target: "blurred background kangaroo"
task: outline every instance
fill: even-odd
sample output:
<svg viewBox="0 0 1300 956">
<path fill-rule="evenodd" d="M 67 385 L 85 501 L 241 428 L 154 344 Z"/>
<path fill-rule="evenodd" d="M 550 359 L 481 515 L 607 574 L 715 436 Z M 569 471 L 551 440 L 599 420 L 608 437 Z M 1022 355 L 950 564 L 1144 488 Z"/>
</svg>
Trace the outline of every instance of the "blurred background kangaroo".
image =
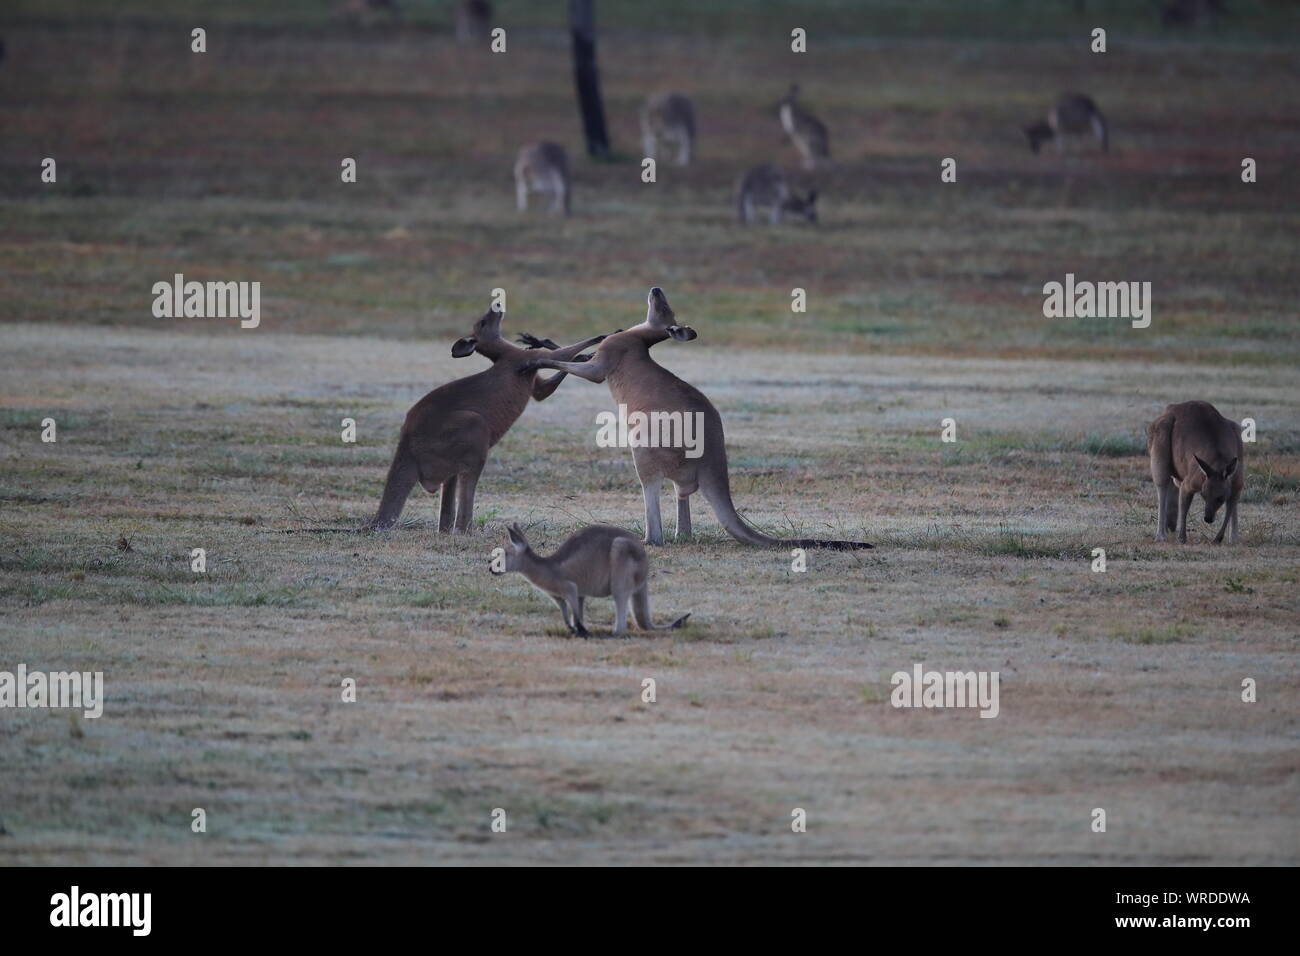
<svg viewBox="0 0 1300 956">
<path fill-rule="evenodd" d="M 797 84 L 792 84 L 779 106 L 779 117 L 783 128 L 800 154 L 805 169 L 812 170 L 830 161 L 829 136 L 827 128 L 818 118 L 798 102 L 799 88 Z"/>
<path fill-rule="evenodd" d="M 576 364 L 549 357 L 526 361 L 524 368 L 554 368 L 597 383 L 608 381 L 613 398 L 630 413 L 641 412 L 651 421 L 652 412 L 703 416 L 703 448 L 699 458 L 689 458 L 684 447 L 632 447 L 632 455 L 643 489 L 647 544 L 660 545 L 664 542 L 659 499 L 664 479 L 674 483 L 677 496 L 676 540 L 689 540 L 692 534 L 689 496 L 701 489 L 721 524 L 732 536 L 743 543 L 767 547 L 779 546 L 849 550 L 873 547 L 865 542 L 813 539 L 777 539 L 751 528 L 737 513 L 730 494 L 724 435 L 720 415 L 710 401 L 698 390 L 654 361 L 648 352 L 653 345 L 671 338 L 681 342 L 695 339 L 695 330 L 675 323 L 675 315 L 661 289 L 656 286 L 648 291 L 646 320 L 636 327 L 607 336 L 588 363 Z"/>
<path fill-rule="evenodd" d="M 771 224 L 779 224 L 786 213 L 801 217 L 814 225 L 818 221 L 816 208 L 817 190 L 811 190 L 804 199 L 792 191 L 784 173 L 778 166 L 766 164 L 749 169 L 739 180 L 736 189 L 736 198 L 738 219 L 743 225 L 752 222 L 756 208 L 767 208 Z"/>
<path fill-rule="evenodd" d="M 567 217 L 571 208 L 571 183 L 567 155 L 563 147 L 553 142 L 545 141 L 523 147 L 520 151 L 514 169 L 516 186 L 517 208 L 521 211 L 528 209 L 528 197 L 531 191 L 552 196 L 552 212 L 563 212 Z"/>
<path fill-rule="evenodd" d="M 492 6 L 489 0 L 459 0 L 456 5 L 456 39 L 460 44 L 486 43 L 490 35 L 492 14 Z"/>
<path fill-rule="evenodd" d="M 1237 505 L 1244 483 L 1244 449 L 1239 424 L 1222 416 L 1212 404 L 1201 401 L 1190 401 L 1169 406 L 1147 429 L 1152 479 L 1158 494 L 1158 540 L 1165 540 L 1167 531 L 1177 530 L 1179 543 L 1187 542 L 1186 519 L 1194 496 L 1199 491 L 1205 503 L 1204 521 L 1212 525 L 1217 509 L 1226 505 L 1223 524 L 1213 542 L 1221 544 L 1227 529 L 1230 543 L 1237 542 Z M 1177 513 L 1173 512 L 1173 487 L 1178 489 Z"/>
<path fill-rule="evenodd" d="M 680 166 L 689 165 L 693 155 L 696 131 L 694 110 L 690 100 L 681 94 L 665 93 L 649 97 L 642 110 L 640 119 L 645 157 L 658 159 L 660 147 L 674 150 L 674 162 Z"/>
<path fill-rule="evenodd" d="M 462 358 L 477 351 L 494 364 L 480 373 L 452 381 L 432 391 L 413 406 L 406 416 L 386 482 L 379 510 L 368 526 L 374 530 L 394 527 L 417 480 L 430 494 L 441 490 L 439 531 L 467 532 L 471 525 L 476 486 L 490 450 L 510 428 L 526 407 L 530 396 L 540 402 L 553 393 L 564 377 L 563 373 L 542 381 L 533 373 L 521 373 L 521 367 L 533 353 L 511 344 L 499 335 L 504 313 L 493 307 L 476 322 L 469 336 L 459 339 L 451 348 L 452 357 Z M 570 361 L 605 337 L 597 336 L 571 346 L 550 351 L 552 355 Z"/>
<path fill-rule="evenodd" d="M 1097 140 L 1103 152 L 1108 151 L 1108 125 L 1092 98 L 1078 93 L 1063 93 L 1048 113 L 1046 119 L 1024 128 L 1032 151 L 1037 154 L 1044 142 L 1055 138 L 1060 153 L 1066 151 L 1067 141 L 1090 135 Z"/>
<path fill-rule="evenodd" d="M 648 596 L 649 561 L 645 550 L 635 534 L 612 526 L 596 525 L 585 527 L 571 536 L 548 558 L 535 554 L 518 525 L 511 525 L 505 555 L 505 572 L 518 572 L 556 602 L 571 633 L 585 638 L 591 636 L 584 623 L 585 597 L 613 597 L 616 615 L 611 636 L 618 637 L 626 633 L 629 605 L 641 630 L 666 630 L 681 627 L 690 616 L 689 612 L 668 625 L 653 625 Z"/>
</svg>

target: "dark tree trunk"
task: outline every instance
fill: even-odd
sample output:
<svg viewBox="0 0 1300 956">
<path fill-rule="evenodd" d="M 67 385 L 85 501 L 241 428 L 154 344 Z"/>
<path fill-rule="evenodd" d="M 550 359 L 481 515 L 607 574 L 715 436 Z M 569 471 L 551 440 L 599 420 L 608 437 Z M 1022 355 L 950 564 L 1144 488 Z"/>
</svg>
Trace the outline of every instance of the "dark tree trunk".
<svg viewBox="0 0 1300 956">
<path fill-rule="evenodd" d="M 610 147 L 600 91 L 596 57 L 596 42 L 594 8 L 594 0 L 569 0 L 569 15 L 575 82 L 583 122 L 588 154 L 595 158 L 609 157 Z"/>
</svg>

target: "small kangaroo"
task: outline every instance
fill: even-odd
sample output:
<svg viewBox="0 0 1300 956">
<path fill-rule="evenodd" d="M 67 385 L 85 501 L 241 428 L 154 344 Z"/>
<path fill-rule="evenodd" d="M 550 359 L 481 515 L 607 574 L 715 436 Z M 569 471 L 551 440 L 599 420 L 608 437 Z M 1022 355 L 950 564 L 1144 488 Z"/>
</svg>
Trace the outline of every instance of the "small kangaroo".
<svg viewBox="0 0 1300 956">
<path fill-rule="evenodd" d="M 490 34 L 493 9 L 489 0 L 458 0 L 456 7 L 456 22 L 455 26 L 457 41 L 461 44 L 469 44 L 486 41 Z"/>
<path fill-rule="evenodd" d="M 648 596 L 649 563 L 645 550 L 634 534 L 612 526 L 594 525 L 586 527 L 566 539 L 550 558 L 535 554 L 518 525 L 511 525 L 505 555 L 505 572 L 520 572 L 539 590 L 550 596 L 560 608 L 565 624 L 573 634 L 585 638 L 591 636 L 583 621 L 585 597 L 613 597 L 615 609 L 615 620 L 611 636 L 620 638 L 626 631 L 629 603 L 638 626 L 642 630 L 667 630 L 681 627 L 689 617 L 689 613 L 666 625 L 653 625 Z"/>
<path fill-rule="evenodd" d="M 1199 400 L 1170 405 L 1147 429 L 1151 474 L 1158 493 L 1158 540 L 1166 540 L 1166 533 L 1176 529 L 1179 543 L 1187 542 L 1186 520 L 1194 495 L 1199 491 L 1205 502 L 1204 521 L 1212 525 L 1218 508 L 1226 504 L 1223 523 L 1214 541 L 1217 545 L 1223 542 L 1225 530 L 1229 531 L 1229 544 L 1237 541 L 1237 505 L 1244 483 L 1244 448 L 1238 424 L 1222 416 L 1211 404 Z M 1173 512 L 1172 487 L 1177 487 L 1179 494 L 1177 515 Z"/>
<path fill-rule="evenodd" d="M 552 198 L 552 211 L 569 215 L 571 206 L 571 183 L 566 152 L 563 147 L 552 142 L 541 142 L 523 147 L 520 151 L 514 169 L 518 210 L 525 211 L 528 207 L 528 196 L 530 192 L 549 194 Z"/>
<path fill-rule="evenodd" d="M 699 457 L 688 457 L 684 447 L 632 447 L 632 453 L 645 498 L 646 543 L 659 546 L 664 542 L 659 499 L 664 478 L 674 483 L 677 496 L 676 540 L 688 540 L 691 536 L 690 495 L 701 489 L 721 524 L 732 536 L 743 543 L 767 547 L 827 548 L 845 550 L 873 547 L 869 543 L 815 539 L 779 539 L 764 534 L 751 527 L 737 513 L 730 494 L 724 434 L 719 412 L 701 392 L 654 361 L 648 352 L 653 345 L 666 340 L 689 341 L 697 337 L 693 329 L 675 324 L 675 315 L 661 289 L 654 286 L 647 295 L 647 320 L 638 326 L 607 336 L 588 363 L 572 363 L 550 357 L 533 359 L 523 367 L 552 368 L 598 383 L 608 380 L 612 397 L 630 413 L 640 412 L 646 415 L 678 412 L 683 416 L 699 416 L 703 424 Z"/>
<path fill-rule="evenodd" d="M 780 104 L 779 111 L 781 125 L 801 155 L 804 168 L 811 170 L 830 160 L 828 128 L 815 116 L 797 103 L 799 88 L 797 84 L 792 84 Z"/>
<path fill-rule="evenodd" d="M 688 97 L 675 93 L 666 93 L 649 97 L 642 110 L 640 119 L 645 157 L 657 159 L 659 145 L 676 147 L 675 163 L 680 166 L 688 166 L 693 153 L 696 127 L 693 106 Z"/>
<path fill-rule="evenodd" d="M 561 374 L 542 381 L 533 371 L 520 372 L 533 353 L 512 345 L 499 334 L 504 313 L 494 307 L 477 320 L 469 336 L 459 339 L 450 349 L 454 358 L 466 357 L 476 351 L 493 361 L 490 369 L 444 384 L 426 395 L 407 412 L 378 511 L 367 527 L 374 530 L 393 528 L 400 516 L 406 500 L 417 481 L 431 494 L 441 490 L 439 531 L 469 532 L 476 486 L 490 449 L 501 439 L 526 408 L 530 397 L 541 402 L 553 393 L 565 375 Z M 605 336 L 597 336 L 571 346 L 552 350 L 549 354 L 567 360 L 577 359 L 582 351 L 600 343 Z"/>
<path fill-rule="evenodd" d="M 816 206 L 817 190 L 811 190 L 804 199 L 792 192 L 783 171 L 775 165 L 765 164 L 750 169 L 739 180 L 737 186 L 737 214 L 741 224 L 748 224 L 753 220 L 755 207 L 768 207 L 770 223 L 780 224 L 785 213 L 802 217 L 814 225 L 818 222 Z"/>
<path fill-rule="evenodd" d="M 1060 152 L 1065 152 L 1066 137 L 1080 137 L 1090 133 L 1099 143 L 1103 152 L 1108 151 L 1108 125 L 1092 98 L 1076 93 L 1063 93 L 1049 111 L 1045 120 L 1024 128 L 1032 151 L 1038 153 L 1042 143 L 1055 138 Z"/>
</svg>

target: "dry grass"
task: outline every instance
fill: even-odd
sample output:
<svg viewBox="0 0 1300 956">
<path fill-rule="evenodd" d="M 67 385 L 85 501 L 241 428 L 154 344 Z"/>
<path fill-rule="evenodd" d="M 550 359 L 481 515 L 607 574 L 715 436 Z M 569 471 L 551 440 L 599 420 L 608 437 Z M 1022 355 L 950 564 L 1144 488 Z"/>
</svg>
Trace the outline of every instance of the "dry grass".
<svg viewBox="0 0 1300 956">
<path fill-rule="evenodd" d="M 567 223 L 514 215 L 508 167 L 519 142 L 543 134 L 578 147 L 564 39 L 521 3 L 506 70 L 449 45 L 437 5 L 418 6 L 406 28 L 347 33 L 306 2 L 279 5 L 274 25 L 233 4 L 206 62 L 176 50 L 173 24 L 142 5 L 131 24 L 72 18 L 74 1 L 8 14 L 0 148 L 0 666 L 105 671 L 106 716 L 73 724 L 62 711 L 0 711 L 0 861 L 8 863 L 471 862 L 1297 863 L 1300 409 L 1296 389 L 1297 94 L 1281 8 L 1242 1 L 1228 42 L 1129 35 L 1103 60 L 1044 37 L 1068 28 L 1064 13 L 995 18 L 950 6 L 952 32 L 991 41 L 914 38 L 939 0 L 857 15 L 849 4 L 811 10 L 838 38 L 814 60 L 794 62 L 763 36 L 789 9 L 775 4 L 722 44 L 707 35 L 731 7 L 655 23 L 671 32 L 636 41 L 640 4 L 609 4 L 601 57 L 615 143 L 630 151 L 643 92 L 689 79 L 702 116 L 701 165 L 643 186 L 633 155 L 601 166 L 578 160 L 577 215 Z M 479 528 L 464 539 L 435 533 L 437 501 L 417 491 L 401 529 L 385 535 L 303 533 L 318 526 L 351 529 L 374 510 L 402 412 L 431 386 L 482 366 L 446 353 L 498 284 L 509 288 L 508 327 L 570 340 L 637 321 L 648 285 L 662 284 L 698 341 L 660 346 L 655 355 L 709 394 L 724 416 L 737 506 L 768 532 L 868 537 L 875 552 L 811 555 L 808 574 L 791 574 L 788 555 L 740 547 L 696 503 L 697 542 L 653 551 L 652 604 L 659 618 L 692 611 L 690 627 L 664 637 L 582 642 L 560 637 L 558 612 L 520 579 L 489 576 L 488 555 L 516 520 L 545 548 L 591 520 L 639 527 L 640 495 L 627 453 L 594 447 L 595 413 L 611 406 L 606 389 L 571 380 L 500 443 L 479 486 Z M 1197 396 L 1257 422 L 1237 547 L 1213 547 L 1199 522 L 1188 546 L 1156 544 L 1142 429 L 1165 403 Z M 743 163 L 793 159 L 767 111 L 794 71 L 831 127 L 841 165 L 824 179 L 823 228 L 740 231 L 730 223 L 729 186 Z M 1029 155 L 1018 132 L 1059 86 L 1091 90 L 1115 124 L 1115 154 L 1070 163 Z M 1040 287 L 1066 273 L 1154 282 L 1153 327 L 1044 321 Z M 173 274 L 263 281 L 263 327 L 149 317 L 150 285 Z M 1002 673 L 1001 716 L 893 709 L 888 676 L 913 664 Z M 57 187 L 34 182 L 42 155 L 60 157 Z M 938 157 L 959 158 L 959 185 L 938 184 Z M 359 184 L 336 182 L 343 155 L 360 158 Z M 1236 180 L 1241 155 L 1260 160 L 1258 185 Z M 809 289 L 809 313 L 789 313 L 791 287 Z M 1108 809 L 1109 834 L 1089 832 L 1090 809 Z M 209 834 L 190 833 L 191 808 L 208 810 Z M 488 832 L 493 807 L 509 811 L 509 833 Z M 189 572 L 192 547 L 208 550 L 207 576 Z M 58 444 L 38 441 L 43 417 L 58 419 Z M 959 443 L 938 442 L 943 417 L 957 419 Z M 341 418 L 357 419 L 358 444 L 339 442 Z M 790 833 L 791 808 L 808 810 L 808 834 Z M 1239 702 L 1242 678 L 1259 681 L 1259 703 Z M 340 703 L 341 678 L 358 680 L 358 703 Z M 640 703 L 642 678 L 657 679 L 658 702 Z M 1108 551 L 1107 574 L 1089 571 L 1094 547 Z"/>
</svg>

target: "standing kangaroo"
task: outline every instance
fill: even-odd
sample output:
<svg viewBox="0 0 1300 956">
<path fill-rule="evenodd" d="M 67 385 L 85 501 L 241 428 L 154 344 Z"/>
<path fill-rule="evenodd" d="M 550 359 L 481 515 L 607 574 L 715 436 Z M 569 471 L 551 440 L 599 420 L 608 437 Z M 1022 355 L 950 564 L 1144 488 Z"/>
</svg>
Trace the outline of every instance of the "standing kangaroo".
<svg viewBox="0 0 1300 956">
<path fill-rule="evenodd" d="M 689 166 L 693 152 L 696 128 L 693 106 L 688 97 L 675 93 L 666 93 L 650 97 L 642 109 L 640 119 L 645 157 L 657 159 L 659 145 L 676 147 L 676 165 Z"/>
<path fill-rule="evenodd" d="M 1032 151 L 1038 153 L 1043 142 L 1055 138 L 1060 152 L 1065 152 L 1066 137 L 1080 137 L 1090 133 L 1099 143 L 1103 152 L 1108 151 L 1108 125 L 1092 98 L 1076 93 L 1063 93 L 1047 115 L 1046 120 L 1024 128 Z"/>
<path fill-rule="evenodd" d="M 783 171 L 775 165 L 767 164 L 749 169 L 737 183 L 737 212 L 740 223 L 745 224 L 752 222 L 756 207 L 768 207 L 770 223 L 779 225 L 785 213 L 801 216 L 813 225 L 818 222 L 816 208 L 817 190 L 811 190 L 805 199 L 792 192 Z"/>
<path fill-rule="evenodd" d="M 1212 525 L 1218 508 L 1226 503 L 1223 524 L 1214 540 L 1217 545 L 1223 542 L 1225 530 L 1229 531 L 1229 543 L 1237 542 L 1237 505 L 1244 483 L 1244 448 L 1238 425 L 1220 414 L 1211 404 L 1199 400 L 1170 405 L 1147 429 L 1151 474 L 1158 493 L 1158 540 L 1166 540 L 1166 533 L 1176 529 L 1179 543 L 1186 543 L 1186 520 L 1194 495 L 1199 491 L 1205 502 L 1204 521 Z M 1179 494 L 1177 514 L 1173 512 L 1172 488 L 1177 486 Z"/>
<path fill-rule="evenodd" d="M 528 206 L 528 196 L 530 192 L 549 194 L 552 198 L 552 211 L 569 215 L 571 207 L 571 183 L 566 152 L 562 146 L 552 142 L 541 142 L 523 147 L 520 151 L 514 169 L 518 210 L 525 211 Z"/>
<path fill-rule="evenodd" d="M 469 532 L 476 486 L 490 449 L 501 439 L 526 408 L 530 396 L 540 402 L 553 393 L 564 377 L 563 373 L 542 381 L 533 371 L 523 372 L 521 367 L 535 354 L 512 345 L 499 335 L 504 312 L 493 307 L 476 322 L 469 336 L 459 339 L 450 350 L 454 358 L 466 357 L 476 351 L 492 361 L 490 369 L 445 384 L 424 396 L 406 415 L 378 511 L 368 526 L 374 530 L 394 527 L 417 480 L 430 494 L 441 490 L 439 531 Z M 571 346 L 552 350 L 549 354 L 567 360 L 576 359 L 583 350 L 601 342 L 604 336 L 597 336 Z"/>
<path fill-rule="evenodd" d="M 811 170 L 830 160 L 828 129 L 817 117 L 797 103 L 799 88 L 793 83 L 778 107 L 781 125 L 800 154 L 805 168 Z"/>
<path fill-rule="evenodd" d="M 588 526 L 566 539 L 552 556 L 542 557 L 533 552 L 521 530 L 511 524 L 505 556 L 505 572 L 520 572 L 538 589 L 550 596 L 560 608 L 565 623 L 572 633 L 585 638 L 590 636 L 583 621 L 585 597 L 613 597 L 615 609 L 612 637 L 622 636 L 626 630 L 629 604 L 639 628 L 643 630 L 665 630 L 681 627 L 690 616 L 689 612 L 668 625 L 653 625 L 648 596 L 649 562 L 645 551 L 635 535 L 622 529 L 601 525 Z"/>
<path fill-rule="evenodd" d="M 691 537 L 690 495 L 701 489 L 721 524 L 737 541 L 767 547 L 831 548 L 845 550 L 873 547 L 864 542 L 811 539 L 776 539 L 753 529 L 738 514 L 731 499 L 724 436 L 719 412 L 701 392 L 654 361 L 648 352 L 652 346 L 669 338 L 687 342 L 697 337 L 693 329 L 675 324 L 675 315 L 661 289 L 656 287 L 649 290 L 647 316 L 641 325 L 607 336 L 588 363 L 570 363 L 550 357 L 533 359 L 523 367 L 558 369 L 599 384 L 607 380 L 614 400 L 631 414 L 638 411 L 652 422 L 674 413 L 701 422 L 702 441 L 693 448 L 699 457 L 689 457 L 685 446 L 632 447 L 633 459 L 642 485 L 645 505 L 646 543 L 658 546 L 664 542 L 659 501 L 663 480 L 673 481 L 677 496 L 676 539 L 687 540 Z"/>
</svg>

